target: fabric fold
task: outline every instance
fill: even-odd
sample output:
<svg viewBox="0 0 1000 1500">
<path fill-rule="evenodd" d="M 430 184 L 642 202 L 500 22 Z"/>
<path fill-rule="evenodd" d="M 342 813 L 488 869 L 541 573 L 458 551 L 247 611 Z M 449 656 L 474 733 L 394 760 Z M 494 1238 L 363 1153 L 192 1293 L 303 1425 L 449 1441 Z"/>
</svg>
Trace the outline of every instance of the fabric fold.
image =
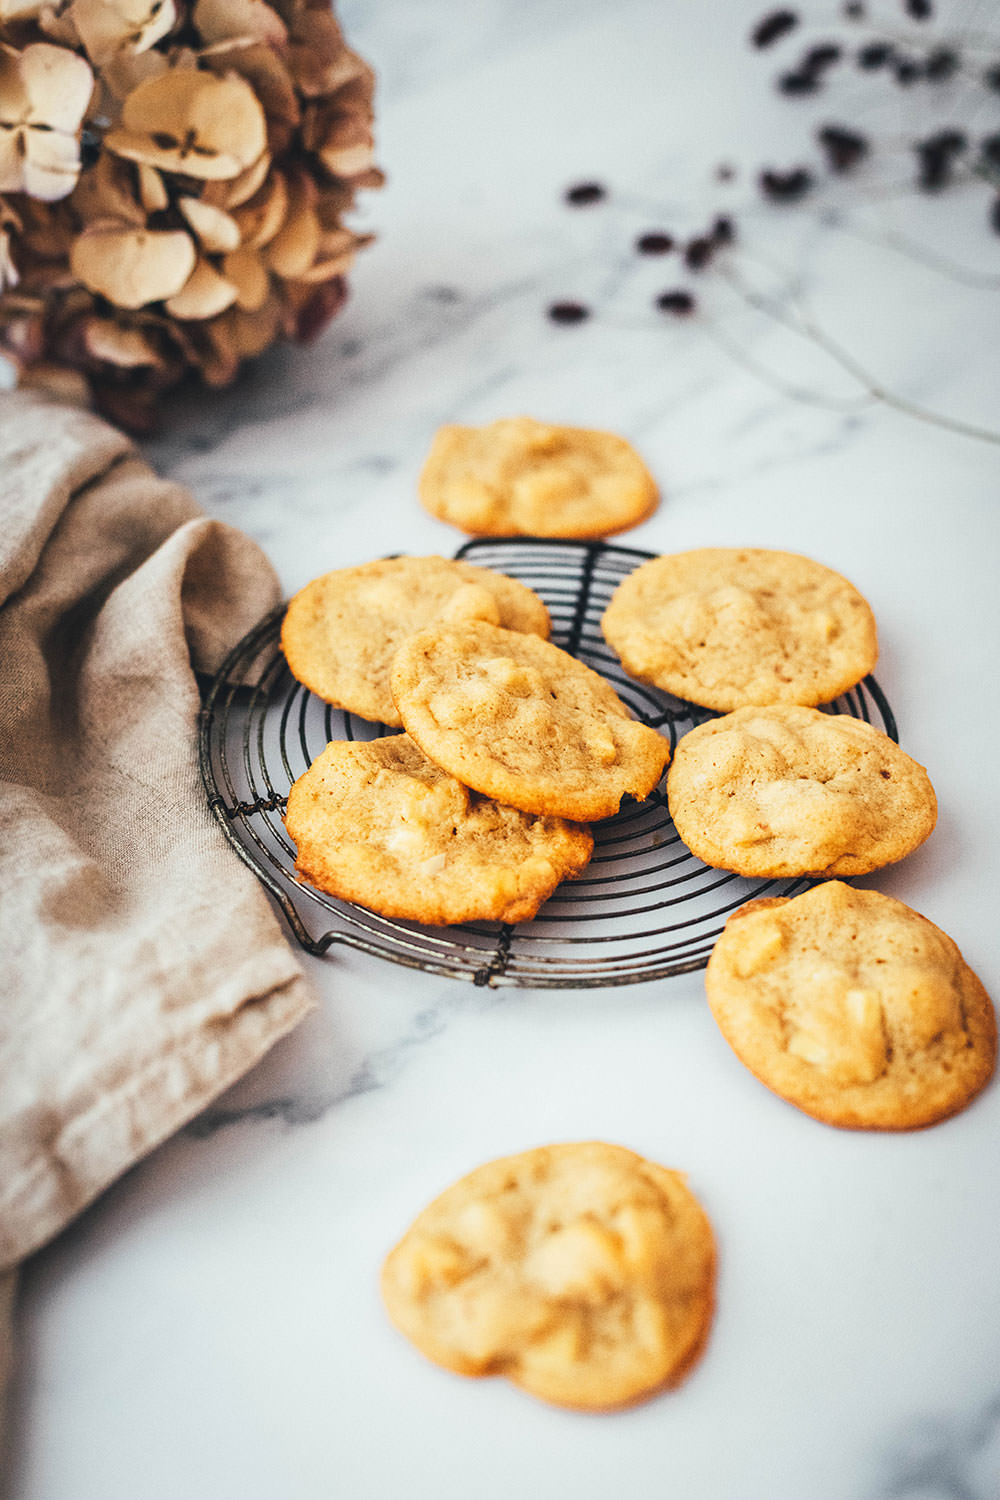
<svg viewBox="0 0 1000 1500">
<path fill-rule="evenodd" d="M 0 398 L 0 833 L 0 1269 L 11 1266 L 52 1237 L 109 1183 L 198 1112 L 261 1058 L 313 1005 L 308 984 L 260 886 L 223 839 L 207 807 L 197 760 L 198 691 L 193 670 L 212 673 L 235 642 L 279 599 L 276 578 L 258 546 L 236 530 L 204 517 L 183 489 L 157 478 L 122 436 L 88 413 L 60 408 L 26 392 Z"/>
</svg>

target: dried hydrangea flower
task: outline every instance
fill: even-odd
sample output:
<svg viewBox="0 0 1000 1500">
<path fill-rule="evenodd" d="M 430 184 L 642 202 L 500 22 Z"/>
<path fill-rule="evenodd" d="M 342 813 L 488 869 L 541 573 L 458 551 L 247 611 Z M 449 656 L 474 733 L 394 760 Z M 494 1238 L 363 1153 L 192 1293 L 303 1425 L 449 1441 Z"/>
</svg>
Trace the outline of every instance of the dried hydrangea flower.
<svg viewBox="0 0 1000 1500">
<path fill-rule="evenodd" d="M 23 192 L 44 202 L 58 201 L 72 192 L 80 172 L 80 130 L 93 88 L 93 75 L 87 60 L 66 49 L 45 43 L 32 43 L 20 52 L 0 45 L 0 192 Z"/>
<path fill-rule="evenodd" d="M 116 307 L 134 309 L 172 297 L 179 293 L 195 268 L 197 257 L 194 243 L 187 233 L 177 230 L 158 231 L 105 221 L 89 226 L 73 243 L 70 262 L 74 274 L 84 287 L 104 297 Z"/>
<path fill-rule="evenodd" d="M 144 53 L 170 32 L 177 16 L 174 0 L 72 0 L 68 15 L 91 61 L 97 66 L 105 64 L 117 53 L 125 49 L 136 54 Z"/>
</svg>

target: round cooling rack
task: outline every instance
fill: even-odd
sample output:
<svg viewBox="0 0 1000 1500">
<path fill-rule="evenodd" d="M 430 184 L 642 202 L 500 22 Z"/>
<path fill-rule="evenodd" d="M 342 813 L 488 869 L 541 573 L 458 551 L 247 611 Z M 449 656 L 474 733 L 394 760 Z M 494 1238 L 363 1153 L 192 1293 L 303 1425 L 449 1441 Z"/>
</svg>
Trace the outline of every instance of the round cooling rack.
<svg viewBox="0 0 1000 1500">
<path fill-rule="evenodd" d="M 332 739 L 370 739 L 390 731 L 324 704 L 290 675 L 279 646 L 282 605 L 261 621 L 234 649 L 207 690 L 200 718 L 201 767 L 210 807 L 230 842 L 279 903 L 299 944 L 317 956 L 341 944 L 421 970 L 492 986 L 579 988 L 625 985 L 703 968 L 728 915 L 747 900 L 764 895 L 791 896 L 813 884 L 808 880 L 751 880 L 706 866 L 682 844 L 669 816 L 663 782 L 644 803 L 625 802 L 618 816 L 594 825 L 594 857 L 581 876 L 560 886 L 531 922 L 515 925 L 482 922 L 438 929 L 385 918 L 295 880 L 295 850 L 281 820 L 289 788 Z M 633 569 L 654 554 L 609 544 L 519 538 L 472 541 L 455 555 L 519 579 L 542 596 L 552 616 L 552 640 L 607 678 L 637 718 L 661 731 L 674 747 L 679 736 L 714 714 L 630 679 L 600 633 L 600 618 L 615 588 Z M 872 722 L 897 740 L 894 717 L 877 683 L 870 676 L 828 708 Z"/>
</svg>

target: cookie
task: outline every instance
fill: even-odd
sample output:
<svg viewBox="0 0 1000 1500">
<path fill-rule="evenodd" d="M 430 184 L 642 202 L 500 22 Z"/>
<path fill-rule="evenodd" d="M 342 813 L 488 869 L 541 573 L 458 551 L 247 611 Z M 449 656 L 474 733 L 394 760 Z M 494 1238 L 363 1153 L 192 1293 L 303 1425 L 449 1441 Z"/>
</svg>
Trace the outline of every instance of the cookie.
<svg viewBox="0 0 1000 1500">
<path fill-rule="evenodd" d="M 291 672 L 300 682 L 327 702 L 389 727 L 402 726 L 389 690 L 389 671 L 393 654 L 404 637 L 437 622 L 456 624 L 474 618 L 547 637 L 551 626 L 545 605 L 528 587 L 504 575 L 460 561 L 433 556 L 384 559 L 330 572 L 308 584 L 292 598 L 282 624 L 281 644 Z"/>
<path fill-rule="evenodd" d="M 730 918 L 712 953 L 706 973 L 707 1000 L 723 1035 L 743 1063 L 776 1094 L 815 1118 L 843 1128 L 895 1131 L 931 1125 L 960 1111 L 987 1084 L 996 1063 L 996 1023 L 990 998 L 950 937 L 897 899 L 832 881 L 790 899 L 772 898 L 748 903 Z"/>
<path fill-rule="evenodd" d="M 867 676 L 877 661 L 877 632 L 871 608 L 848 580 L 811 559 L 787 552 L 758 549 L 706 548 L 655 558 L 637 568 L 616 590 L 602 618 L 603 635 L 631 674 L 689 701 L 724 713 L 748 705 L 789 703 L 813 706 L 829 702 Z"/>
<path fill-rule="evenodd" d="M 396 654 L 391 673 L 392 694 L 407 731 L 429 757 L 469 787 L 523 811 L 589 821 L 615 814 L 625 793 L 642 800 L 654 788 L 670 755 L 667 741 L 653 729 L 636 722 L 610 686 L 599 675 L 550 642 L 487 624 L 473 622 L 453 629 L 433 628 L 410 637 Z"/>
<path fill-rule="evenodd" d="M 860 719 L 792 705 L 744 708 L 694 728 L 676 746 L 667 782 L 669 809 L 678 833 L 688 847 L 707 864 L 748 876 L 849 876 L 867 873 L 904 857 L 921 844 L 935 827 L 936 797 L 926 771 L 885 734 Z"/>
<path fill-rule="evenodd" d="M 501 1374 L 543 1401 L 571 1408 L 605 1410 L 634 1403 L 665 1386 L 678 1383 L 701 1353 L 712 1317 L 715 1255 L 711 1225 L 683 1176 L 619 1146 L 590 1142 L 546 1146 L 484 1164 L 449 1188 L 419 1215 L 383 1265 L 382 1294 L 392 1322 L 432 1361 L 464 1375 Z"/>
<path fill-rule="evenodd" d="M 438 430 L 419 481 L 420 498 L 429 513 L 472 534 L 495 536 L 525 535 L 586 539 L 606 536 L 638 524 L 655 510 L 659 498 L 656 484 L 634 449 L 622 438 L 607 432 L 546 424 L 525 416 L 500 420 L 481 427 L 450 425 Z"/>
<path fill-rule="evenodd" d="M 480 919 L 514 923 L 532 918 L 561 880 L 581 872 L 590 858 L 594 842 L 588 829 L 556 818 L 531 816 L 477 795 L 428 760 L 405 733 L 365 742 L 333 741 L 290 789 L 285 824 L 298 849 L 296 872 L 320 889 L 390 917 L 441 925 Z"/>
</svg>

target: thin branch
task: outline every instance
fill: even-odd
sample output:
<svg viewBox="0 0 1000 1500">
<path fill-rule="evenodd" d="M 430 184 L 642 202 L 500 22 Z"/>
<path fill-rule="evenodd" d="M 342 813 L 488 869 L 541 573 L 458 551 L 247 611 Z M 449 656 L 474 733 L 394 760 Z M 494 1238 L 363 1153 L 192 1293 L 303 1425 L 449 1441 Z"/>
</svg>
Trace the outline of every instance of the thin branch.
<svg viewBox="0 0 1000 1500">
<path fill-rule="evenodd" d="M 820 326 L 804 309 L 801 298 L 793 297 L 794 314 L 790 317 L 784 306 L 750 288 L 733 270 L 722 270 L 722 274 L 737 293 L 747 304 L 776 320 L 824 350 L 837 364 L 861 384 L 872 398 L 906 415 L 964 436 L 1000 446 L 1000 432 L 956 419 L 922 406 L 888 389 Z"/>
</svg>

